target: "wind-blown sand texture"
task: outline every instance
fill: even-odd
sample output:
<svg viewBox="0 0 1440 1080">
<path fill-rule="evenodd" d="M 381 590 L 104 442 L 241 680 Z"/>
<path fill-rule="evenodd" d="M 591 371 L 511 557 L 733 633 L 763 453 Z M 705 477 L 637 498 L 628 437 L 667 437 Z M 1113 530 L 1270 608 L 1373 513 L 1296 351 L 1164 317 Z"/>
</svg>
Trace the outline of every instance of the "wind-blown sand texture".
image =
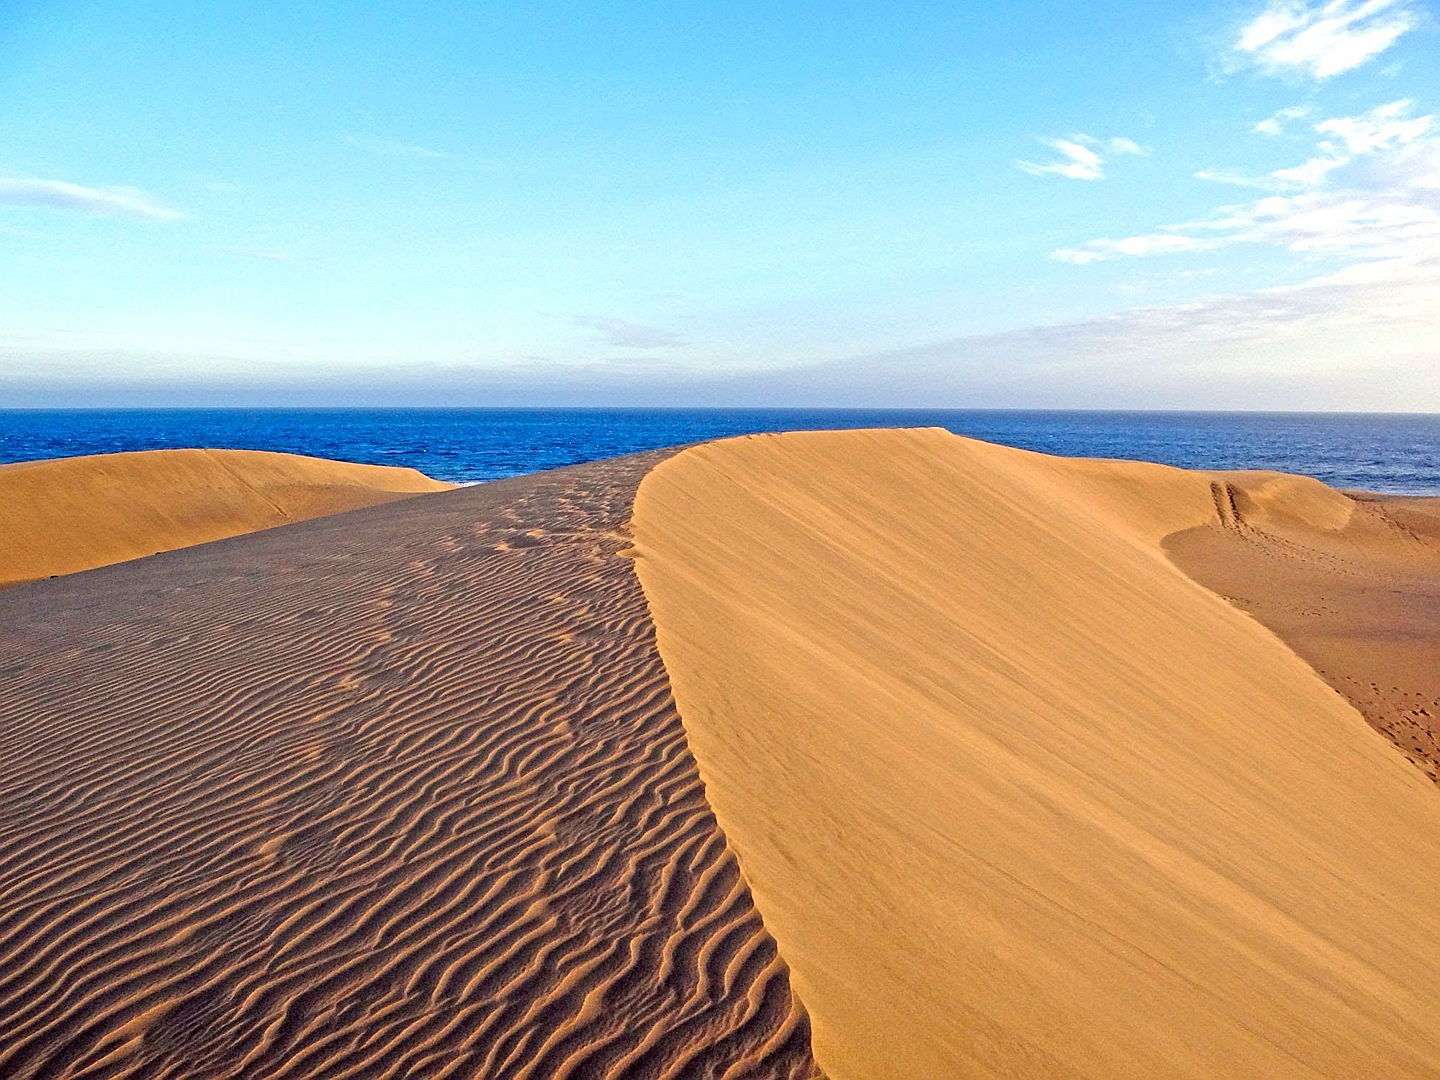
<svg viewBox="0 0 1440 1080">
<path fill-rule="evenodd" d="M 1314 482 L 1269 476 L 1216 477 L 1149 465 L 1055 459 L 927 431 L 757 436 L 704 445 L 662 462 L 643 482 L 635 508 L 636 563 L 656 620 L 658 641 L 708 794 L 812 1020 L 816 1059 L 833 1080 L 933 1077 L 1155 1078 L 1436 1077 L 1440 1066 L 1440 800 L 1434 787 L 1272 632 L 1187 576 L 1164 553 L 1165 537 L 1195 529 L 1233 530 L 1237 504 L 1247 529 L 1325 533 L 1350 521 L 1350 501 Z"/>
<path fill-rule="evenodd" d="M 451 487 L 411 469 L 358 464 L 262 451 L 185 449 L 149 451 L 65 458 L 0 466 L 0 586 L 70 573 L 253 531 Z"/>
<path fill-rule="evenodd" d="M 0 1077 L 42 1077 L 811 1078 L 808 1023 L 705 800 L 664 675 L 622 529 L 650 455 L 421 497 L 8 590 L 0 601 Z"/>
</svg>

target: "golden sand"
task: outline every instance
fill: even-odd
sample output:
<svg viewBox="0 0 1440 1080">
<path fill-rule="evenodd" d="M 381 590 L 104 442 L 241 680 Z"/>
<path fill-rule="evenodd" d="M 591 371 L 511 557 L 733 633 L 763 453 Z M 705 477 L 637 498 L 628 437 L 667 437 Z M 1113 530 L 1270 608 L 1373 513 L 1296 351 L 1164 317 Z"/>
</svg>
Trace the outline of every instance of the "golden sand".
<svg viewBox="0 0 1440 1080">
<path fill-rule="evenodd" d="M 714 808 L 813 1020 L 816 1060 L 833 1080 L 933 1077 L 1429 1077 L 1440 1073 L 1440 938 L 1440 800 L 1435 789 L 1274 634 L 1182 573 L 1164 554 L 1163 537 L 1231 515 L 1230 492 L 1212 476 L 1134 463 L 1065 461 L 927 431 L 757 436 L 704 445 L 662 463 L 642 483 L 635 513 L 638 562 L 674 693 Z M 1249 523 L 1324 530 L 1347 523 L 1352 502 L 1313 481 L 1259 474 L 1225 481 L 1247 493 Z"/>
<path fill-rule="evenodd" d="M 420 493 L 451 488 L 412 469 L 358 464 L 269 452 L 191 449 L 150 451 L 57 459 L 0 466 L 0 585 L 70 573 Z"/>
</svg>

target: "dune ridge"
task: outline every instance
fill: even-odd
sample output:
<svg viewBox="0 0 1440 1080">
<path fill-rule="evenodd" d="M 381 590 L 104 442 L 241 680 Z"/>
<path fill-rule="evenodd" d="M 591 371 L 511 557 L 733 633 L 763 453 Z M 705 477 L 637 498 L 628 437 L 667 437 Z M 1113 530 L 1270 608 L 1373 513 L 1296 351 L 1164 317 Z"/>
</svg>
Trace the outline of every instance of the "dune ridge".
<svg viewBox="0 0 1440 1080">
<path fill-rule="evenodd" d="M 1127 462 L 1067 461 L 924 430 L 754 436 L 703 445 L 661 462 L 641 483 L 634 517 L 638 565 L 673 691 L 713 807 L 812 1019 L 815 1059 L 833 1080 L 933 1077 L 1429 1077 L 1440 1074 L 1440 946 L 1440 803 L 1433 788 L 1282 640 L 1176 566 L 1166 539 L 1191 534 L 1339 535 L 1370 527 L 1357 503 L 1312 481 L 1272 474 L 1205 474 Z"/>
<path fill-rule="evenodd" d="M 106 454 L 0 465 L 0 586 L 75 572 L 240 534 L 451 487 L 408 468 L 359 464 L 264 451 L 181 449 Z"/>
<path fill-rule="evenodd" d="M 808 1021 L 706 800 L 666 683 L 624 531 L 637 481 L 664 454 L 653 454 L 410 499 L 6 590 L 0 598 L 0 1069 L 6 1078 L 186 1077 L 814 1078 Z"/>
</svg>

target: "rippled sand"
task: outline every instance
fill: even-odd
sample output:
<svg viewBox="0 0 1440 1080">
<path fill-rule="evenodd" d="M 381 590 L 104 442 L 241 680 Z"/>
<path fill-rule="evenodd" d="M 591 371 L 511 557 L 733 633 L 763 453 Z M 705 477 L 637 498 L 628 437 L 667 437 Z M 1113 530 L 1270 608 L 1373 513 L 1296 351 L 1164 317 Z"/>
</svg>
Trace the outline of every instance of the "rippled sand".
<svg viewBox="0 0 1440 1080">
<path fill-rule="evenodd" d="M 0 1077 L 813 1077 L 806 1018 L 705 799 L 668 687 L 622 530 L 651 455 L 426 496 L 0 593 L 0 1020 Z"/>
</svg>

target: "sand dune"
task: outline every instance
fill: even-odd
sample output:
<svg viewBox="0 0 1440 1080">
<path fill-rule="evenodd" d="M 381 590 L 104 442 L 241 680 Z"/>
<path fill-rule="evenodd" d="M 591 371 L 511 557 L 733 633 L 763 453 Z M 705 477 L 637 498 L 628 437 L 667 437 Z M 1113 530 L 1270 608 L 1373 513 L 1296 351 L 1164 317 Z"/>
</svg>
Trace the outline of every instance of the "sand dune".
<svg viewBox="0 0 1440 1080">
<path fill-rule="evenodd" d="M 623 532 L 635 486 L 656 455 L 425 496 L 7 590 L 0 600 L 0 1077 L 43 1077 L 812 1078 L 808 1023 L 707 804 L 670 697 Z"/>
<path fill-rule="evenodd" d="M 1440 653 L 1440 517 L 1434 502 L 1351 497 L 1304 478 L 1050 458 L 925 430 L 750 437 L 418 496 L 0 592 L 0 1076 L 22 1078 L 817 1078 L 1370 1078 L 1440 1076 L 1440 790 L 1427 782 Z M 248 521 L 400 490 L 336 467 L 253 460 L 231 488 L 202 454 L 145 470 L 147 537 L 198 537 L 183 500 L 205 491 L 200 521 Z M 81 483 L 55 488 L 82 511 Z"/>
<path fill-rule="evenodd" d="M 449 487 L 412 469 L 356 464 L 270 452 L 192 449 L 152 451 L 66 458 L 0 466 L 0 586 L 84 570 L 186 546 Z"/>
<path fill-rule="evenodd" d="M 1216 476 L 1130 463 L 1065 461 L 928 432 L 798 433 L 708 444 L 664 461 L 643 481 L 636 506 L 637 566 L 655 617 L 659 644 L 708 794 L 812 1019 L 816 1060 L 834 1080 L 931 1077 L 1432 1077 L 1440 1074 L 1440 800 L 1435 789 L 1278 637 L 1185 574 L 1166 553 L 1166 538 L 1203 531 L 1232 548 L 1257 536 L 1331 538 L 1416 567 L 1414 545 L 1349 498 L 1304 479 L 1261 474 Z"/>
</svg>

